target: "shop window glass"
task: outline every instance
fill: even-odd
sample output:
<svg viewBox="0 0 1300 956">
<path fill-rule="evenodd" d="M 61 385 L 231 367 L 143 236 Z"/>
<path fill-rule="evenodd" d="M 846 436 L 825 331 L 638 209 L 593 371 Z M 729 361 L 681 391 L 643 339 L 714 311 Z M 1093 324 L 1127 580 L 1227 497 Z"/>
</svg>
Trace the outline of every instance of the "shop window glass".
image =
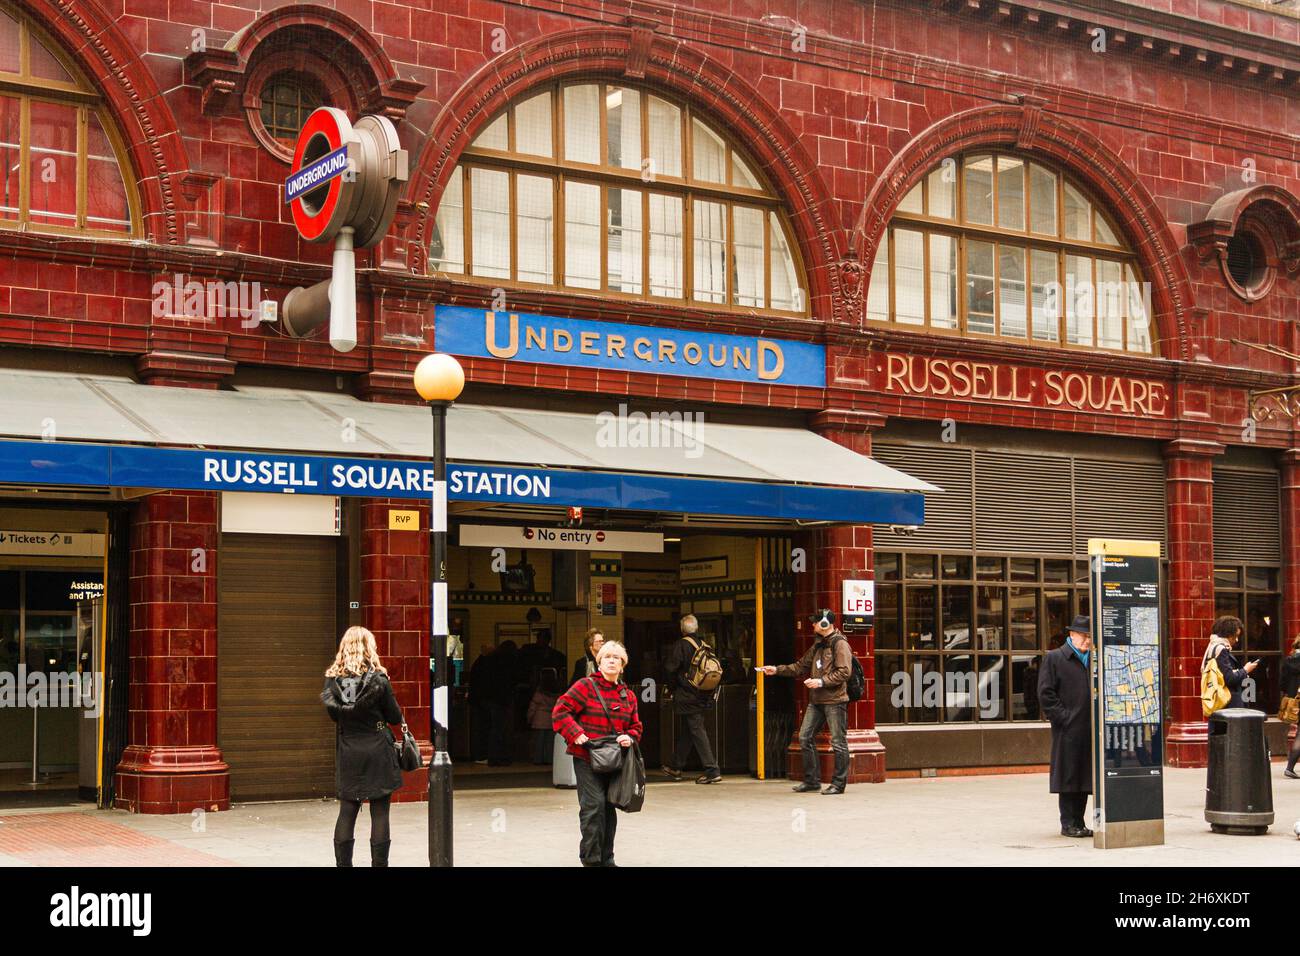
<svg viewBox="0 0 1300 956">
<path fill-rule="evenodd" d="M 648 102 L 650 154 L 653 164 L 652 170 L 654 174 L 671 177 L 682 177 L 681 110 L 676 106 L 652 95 Z"/>
<path fill-rule="evenodd" d="M 548 92 L 533 97 L 519 104 L 516 108 L 516 152 L 547 157 L 552 156 L 552 129 L 551 96 Z"/>
<path fill-rule="evenodd" d="M 920 214 L 924 213 L 922 185 L 918 184 L 907 193 L 899 204 L 898 211 Z"/>
<path fill-rule="evenodd" d="M 955 167 L 947 164 L 930 173 L 927 178 L 928 200 L 929 205 L 928 213 L 931 217 L 951 220 L 955 217 L 956 189 Z"/>
<path fill-rule="evenodd" d="M 1026 249 L 999 243 L 999 262 L 998 266 L 999 286 L 998 304 L 1000 321 L 1000 331 L 1003 336 L 1024 338 L 1026 334 L 1026 280 L 1025 269 Z"/>
<path fill-rule="evenodd" d="M 976 642 L 979 650 L 1005 650 L 1007 646 L 1005 621 L 1006 601 L 1006 588 L 979 585 L 976 589 Z"/>
<path fill-rule="evenodd" d="M 757 190 L 762 187 L 748 165 L 739 155 L 733 152 L 731 161 L 732 175 L 732 184 L 744 188 Z"/>
<path fill-rule="evenodd" d="M 1011 655 L 1011 714 L 1013 720 L 1037 721 L 1041 719 L 1041 713 L 1037 691 L 1041 659 L 1038 655 Z"/>
<path fill-rule="evenodd" d="M 934 651 L 939 649 L 936 634 L 935 610 L 936 606 L 936 587 L 911 586 L 905 589 L 906 648 L 910 650 Z"/>
<path fill-rule="evenodd" d="M 750 207 L 734 206 L 733 211 L 735 261 L 732 278 L 736 305 L 759 308 L 764 306 L 764 212 L 760 209 Z"/>
<path fill-rule="evenodd" d="M 695 180 L 704 182 L 719 183 L 725 182 L 726 170 L 726 145 L 722 138 L 697 119 L 692 119 L 692 141 L 693 175 Z"/>
<path fill-rule="evenodd" d="M 957 274 L 957 240 L 951 236 L 936 233 L 929 235 L 930 247 L 930 323 L 933 327 L 943 329 L 954 329 L 958 327 Z"/>
<path fill-rule="evenodd" d="M 1059 320 L 1061 312 L 1061 290 L 1057 274 L 1058 260 L 1055 253 L 1035 248 L 1031 253 L 1033 332 L 1035 340 L 1055 343 L 1059 341 Z"/>
<path fill-rule="evenodd" d="M 11 74 L 17 74 L 21 73 L 20 58 L 20 24 L 2 11 L 0 11 L 0 72 Z"/>
<path fill-rule="evenodd" d="M 1038 590 L 1034 588 L 1011 587 L 1008 592 L 1009 626 L 1012 650 L 1034 650 L 1039 647 L 1038 624 Z"/>
<path fill-rule="evenodd" d="M 876 655 L 875 682 L 875 711 L 877 724 L 903 722 L 905 715 L 905 705 L 901 706 L 897 703 L 901 695 L 897 690 L 898 685 L 893 679 L 895 674 L 903 673 L 903 657 L 895 654 Z"/>
<path fill-rule="evenodd" d="M 924 265 L 924 237 L 922 233 L 906 230 L 896 230 L 894 235 L 895 273 L 895 314 L 897 322 L 911 324 L 923 324 L 925 320 Z"/>
<path fill-rule="evenodd" d="M 999 557 L 979 556 L 976 562 L 976 575 L 979 580 L 1006 580 L 1006 568 L 1005 559 Z"/>
<path fill-rule="evenodd" d="M 1067 590 L 1043 589 L 1044 637 L 1043 649 L 1051 650 L 1062 645 L 1067 637 L 1068 628 L 1073 619 L 1071 604 L 1071 592 Z"/>
<path fill-rule="evenodd" d="M 971 576 L 971 558 L 966 555 L 942 555 L 941 560 L 942 576 L 946 579 L 970 580 Z"/>
<path fill-rule="evenodd" d="M 726 267 L 725 263 L 726 237 L 726 208 L 720 203 L 696 200 L 693 209 L 694 277 L 694 298 L 698 301 L 721 303 L 726 301 Z"/>
<path fill-rule="evenodd" d="M 943 718 L 945 722 L 957 723 L 974 721 L 980 708 L 981 691 L 980 676 L 977 671 L 975 657 L 968 653 L 944 655 L 941 659 L 944 679 L 943 695 L 944 703 Z"/>
<path fill-rule="evenodd" d="M 1276 568 L 1254 567 L 1246 567 L 1245 572 L 1246 588 L 1250 590 L 1278 590 L 1278 572 Z"/>
<path fill-rule="evenodd" d="M 607 139 L 608 145 L 608 165 L 625 169 L 640 169 L 643 157 L 641 142 L 641 103 L 639 91 L 627 88 L 610 88 L 606 94 Z"/>
<path fill-rule="evenodd" d="M 1058 181 L 1055 173 L 1036 163 L 1030 165 L 1030 191 L 1031 231 L 1040 235 L 1057 236 L 1057 201 Z"/>
<path fill-rule="evenodd" d="M 584 84 L 564 87 L 564 109 L 565 156 L 568 161 L 597 165 L 600 161 L 599 87 L 593 84 Z"/>
<path fill-rule="evenodd" d="M 900 555 L 892 552 L 877 552 L 875 556 L 875 568 L 876 580 L 899 580 Z"/>
<path fill-rule="evenodd" d="M 966 306 L 968 331 L 992 335 L 995 331 L 994 243 L 972 240 L 967 242 L 966 285 Z"/>
<path fill-rule="evenodd" d="M 793 252 L 788 242 L 779 218 L 775 212 L 770 212 L 768 216 L 771 251 L 771 308 L 787 311 L 803 312 L 804 307 L 803 292 L 796 267 Z"/>
<path fill-rule="evenodd" d="M 601 209 L 601 188 L 593 184 L 570 182 L 565 185 L 565 284 L 577 288 L 600 289 Z"/>
<path fill-rule="evenodd" d="M 898 587 L 891 585 L 878 585 L 876 591 L 877 610 L 874 626 L 875 647 L 885 649 L 900 649 L 899 611 L 898 602 Z"/>
<path fill-rule="evenodd" d="M 1043 564 L 1043 579 L 1048 582 L 1061 583 L 1070 583 L 1072 571 L 1070 560 L 1060 560 L 1044 559 Z"/>
<path fill-rule="evenodd" d="M 977 708 L 980 719 L 993 721 L 1004 720 L 1006 716 L 1005 697 L 1008 692 L 1007 685 L 1007 655 L 980 655 L 978 659 Z"/>
<path fill-rule="evenodd" d="M 0 197 L 0 216 L 6 219 L 18 219 L 20 211 L 21 141 L 21 102 L 17 97 L 0 96 L 0 160 L 3 164 L 3 180 L 0 188 L 4 191 Z"/>
<path fill-rule="evenodd" d="M 1096 264 L 1097 289 L 1096 287 L 1098 343 L 1102 348 L 1119 349 L 1124 346 L 1124 310 L 1127 298 L 1122 279 L 1122 266 L 1119 262 L 1099 259 Z"/>
<path fill-rule="evenodd" d="M 492 278 L 511 278 L 510 233 L 510 176 L 507 172 L 475 167 L 471 173 L 471 197 L 473 229 L 473 271 L 475 275 Z"/>
<path fill-rule="evenodd" d="M 998 224 L 999 228 L 1020 232 L 1025 231 L 1025 167 L 1023 161 L 1014 157 L 999 156 L 997 162 L 997 192 Z"/>
<path fill-rule="evenodd" d="M 936 576 L 935 570 L 936 566 L 936 557 L 932 555 L 908 555 L 906 561 L 906 575 L 909 580 L 934 580 Z"/>
<path fill-rule="evenodd" d="M 73 229 L 77 224 L 78 137 L 78 108 L 71 105 L 33 100 L 29 103 L 31 136 L 30 146 L 29 187 L 31 199 L 30 217 L 33 222 Z"/>
<path fill-rule="evenodd" d="M 1083 256 L 1067 255 L 1065 259 L 1066 283 L 1065 287 L 1066 323 L 1066 339 L 1068 344 L 1090 346 L 1094 343 L 1093 325 L 1095 302 L 1093 291 L 1092 259 Z"/>
<path fill-rule="evenodd" d="M 682 201 L 680 197 L 657 194 L 651 194 L 649 198 L 650 218 L 650 290 L 652 295 L 675 298 L 681 298 L 683 293 L 682 276 L 682 250 L 683 246 L 682 219 Z"/>
<path fill-rule="evenodd" d="M 942 651 L 971 651 L 972 596 L 970 587 L 948 585 L 942 589 L 943 638 Z"/>
<path fill-rule="evenodd" d="M 608 191 L 609 203 L 609 222 L 607 255 L 610 289 L 619 292 L 637 294 L 642 293 L 642 194 L 637 191 L 610 187 Z"/>
<path fill-rule="evenodd" d="M 1035 581 L 1039 579 L 1038 560 L 1031 558 L 1011 558 L 1009 561 L 1010 581 Z"/>
<path fill-rule="evenodd" d="M 505 151 L 509 149 L 508 136 L 508 123 L 506 115 L 502 115 L 488 125 L 475 139 L 472 145 L 478 148 Z"/>
<path fill-rule="evenodd" d="M 965 197 L 964 208 L 964 220 L 971 224 L 988 226 L 993 224 L 993 172 L 994 160 L 992 156 L 984 155 L 969 157 L 965 163 L 963 188 Z"/>
<path fill-rule="evenodd" d="M 463 170 L 457 166 L 453 171 L 444 192 L 435 217 L 433 235 L 430 247 L 432 267 L 439 271 L 459 274 L 464 272 L 464 229 Z"/>
<path fill-rule="evenodd" d="M 908 708 L 908 720 L 912 723 L 936 723 L 940 720 L 944 694 L 942 688 L 942 672 L 939 655 L 910 655 L 906 658 L 908 675 L 910 679 L 912 693 Z M 937 695 L 927 691 L 927 687 L 932 686 L 937 677 L 940 691 Z M 933 673 L 936 677 L 929 677 Z"/>
<path fill-rule="evenodd" d="M 1064 184 L 1063 203 L 1063 239 L 1092 242 L 1091 221 L 1091 204 L 1075 186 L 1068 181 Z"/>
<path fill-rule="evenodd" d="M 518 279 L 525 282 L 548 283 L 553 281 L 554 259 L 553 237 L 554 233 L 554 206 L 553 183 L 548 177 L 518 175 L 516 182 L 516 235 L 518 239 Z M 598 191 L 597 202 L 590 207 L 590 215 L 599 216 Z M 598 268 L 595 275 L 598 282 Z"/>
<path fill-rule="evenodd" d="M 890 279 L 888 235 L 882 237 L 872 268 L 866 304 L 867 318 L 886 322 L 889 318 L 889 283 Z"/>
<path fill-rule="evenodd" d="M 1240 588 L 1241 584 L 1242 569 L 1238 567 L 1216 567 L 1214 570 L 1215 587 Z"/>
</svg>

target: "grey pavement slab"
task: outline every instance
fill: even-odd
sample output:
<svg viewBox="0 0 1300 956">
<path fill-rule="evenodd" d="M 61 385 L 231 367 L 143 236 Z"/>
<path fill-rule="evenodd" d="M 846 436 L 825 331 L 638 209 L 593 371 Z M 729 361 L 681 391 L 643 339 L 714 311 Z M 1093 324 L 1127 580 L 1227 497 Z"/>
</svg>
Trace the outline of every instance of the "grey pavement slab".
<svg viewBox="0 0 1300 956">
<path fill-rule="evenodd" d="M 791 793 L 789 781 L 729 777 L 720 785 L 704 787 L 687 782 L 652 784 L 643 813 L 619 816 L 616 858 L 621 866 L 803 865 L 914 866 L 1014 865 L 1057 866 L 1188 866 L 1208 872 L 1245 865 L 1288 865 L 1300 860 L 1300 844 L 1292 829 L 1300 814 L 1300 782 L 1283 778 L 1281 764 L 1272 765 L 1276 822 L 1268 834 L 1259 837 L 1213 835 L 1202 817 L 1204 770 L 1166 770 L 1166 845 L 1102 851 L 1087 841 L 1059 837 L 1055 802 L 1044 773 L 893 780 L 881 785 L 854 785 L 841 797 Z M 242 866 L 331 866 L 334 801 L 238 805 L 227 813 L 144 817 L 119 811 L 74 811 L 172 844 L 181 855 L 190 850 Z M 575 792 L 542 787 L 458 792 L 455 807 L 455 855 L 459 866 L 577 866 L 577 808 Z M 427 861 L 426 804 L 406 802 L 392 806 L 392 866 L 425 866 Z M 356 864 L 368 865 L 368 817 L 364 811 L 357 832 Z M 0 854 L 0 865 L 24 866 L 27 860 Z"/>
</svg>

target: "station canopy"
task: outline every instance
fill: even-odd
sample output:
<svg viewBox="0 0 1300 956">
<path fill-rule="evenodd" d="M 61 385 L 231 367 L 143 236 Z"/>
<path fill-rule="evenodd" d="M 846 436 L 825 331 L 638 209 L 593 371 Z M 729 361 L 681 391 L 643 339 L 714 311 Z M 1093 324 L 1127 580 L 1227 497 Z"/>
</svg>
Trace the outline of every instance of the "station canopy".
<svg viewBox="0 0 1300 956">
<path fill-rule="evenodd" d="M 813 522 L 921 525 L 925 493 L 942 490 L 801 428 L 721 423 L 688 415 L 574 412 L 456 403 L 447 413 L 448 496 L 454 514 L 543 519 L 570 504 L 604 510 L 610 520 L 671 525 L 796 525 Z M 59 488 L 72 491 L 183 488 L 427 499 L 431 488 L 432 425 L 427 407 L 361 401 L 347 394 L 258 386 L 211 390 L 138 384 L 127 378 L 71 373 L 5 370 L 0 375 L 0 484 L 10 490 Z"/>
</svg>

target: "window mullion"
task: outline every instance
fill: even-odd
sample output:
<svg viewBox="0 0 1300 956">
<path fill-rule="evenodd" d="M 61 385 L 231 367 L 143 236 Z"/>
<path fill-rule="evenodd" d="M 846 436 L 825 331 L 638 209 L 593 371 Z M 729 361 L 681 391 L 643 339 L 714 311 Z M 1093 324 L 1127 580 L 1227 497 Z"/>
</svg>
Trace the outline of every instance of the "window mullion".
<svg viewBox="0 0 1300 956">
<path fill-rule="evenodd" d="M 772 309 L 772 250 L 773 246 L 772 225 L 772 216 L 769 211 L 763 209 L 764 273 L 763 303 L 766 308 Z"/>
<path fill-rule="evenodd" d="M 88 201 L 87 189 L 88 153 L 88 107 L 82 106 L 77 110 L 76 185 L 75 221 L 78 227 L 83 228 L 87 227 Z"/>
<path fill-rule="evenodd" d="M 30 200 L 31 196 L 30 179 L 31 155 L 31 125 L 30 112 L 31 102 L 30 97 L 24 96 L 21 98 L 20 117 L 20 147 L 19 152 L 21 167 L 19 171 L 19 219 L 24 227 L 30 223 Z"/>
<path fill-rule="evenodd" d="M 471 214 L 472 202 L 472 175 L 473 167 L 462 165 L 461 169 L 462 201 L 462 211 L 464 246 L 463 254 L 464 262 L 464 275 L 473 276 L 473 223 Z"/>
<path fill-rule="evenodd" d="M 694 302 L 694 264 L 695 244 L 693 199 L 692 194 L 688 193 L 682 196 L 682 216 L 683 284 L 683 300 L 690 302 Z"/>
<path fill-rule="evenodd" d="M 509 278 L 513 281 L 518 281 L 517 258 L 517 222 L 518 210 L 517 195 L 518 191 L 517 182 L 518 173 L 512 170 L 508 174 L 508 183 L 507 224 L 508 234 Z"/>
<path fill-rule="evenodd" d="M 609 199 L 608 195 L 610 187 L 604 184 L 599 184 L 598 205 L 598 242 L 599 278 L 598 287 L 604 290 L 608 288 L 608 262 L 609 232 L 611 225 Z M 622 244 L 622 236 L 620 238 Z"/>
</svg>

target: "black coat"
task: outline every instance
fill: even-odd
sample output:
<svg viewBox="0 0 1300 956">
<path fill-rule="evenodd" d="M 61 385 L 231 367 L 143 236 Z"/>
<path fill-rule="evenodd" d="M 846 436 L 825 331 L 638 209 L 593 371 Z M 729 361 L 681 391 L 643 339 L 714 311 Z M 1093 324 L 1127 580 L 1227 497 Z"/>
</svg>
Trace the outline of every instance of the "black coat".
<svg viewBox="0 0 1300 956">
<path fill-rule="evenodd" d="M 394 738 L 388 724 L 402 724 L 402 714 L 387 676 L 371 671 L 360 677 L 326 678 L 321 698 L 330 716 L 336 723 L 336 788 L 339 799 L 368 800 L 387 797 L 402 786 L 402 777 L 394 744 Z"/>
<path fill-rule="evenodd" d="M 1038 698 L 1043 715 L 1050 721 L 1052 734 L 1050 792 L 1092 793 L 1092 748 L 1090 714 L 1091 693 L 1089 673 L 1072 649 L 1068 642 L 1045 655 L 1037 683 Z"/>
<path fill-rule="evenodd" d="M 713 707 L 717 696 L 717 690 L 706 692 L 698 690 L 687 679 L 691 661 L 697 649 L 683 636 L 673 645 L 665 662 L 664 667 L 673 687 L 674 711 L 676 715 L 688 715 L 701 713 Z M 704 645 L 700 638 L 695 638 L 698 645 Z"/>
<path fill-rule="evenodd" d="M 1300 687 L 1300 651 L 1287 656 L 1282 659 L 1280 673 L 1280 687 L 1282 695 L 1294 697 Z"/>
<path fill-rule="evenodd" d="M 585 653 L 575 664 L 569 683 L 570 687 L 578 681 L 599 672 L 594 658 L 590 653 Z"/>
</svg>

